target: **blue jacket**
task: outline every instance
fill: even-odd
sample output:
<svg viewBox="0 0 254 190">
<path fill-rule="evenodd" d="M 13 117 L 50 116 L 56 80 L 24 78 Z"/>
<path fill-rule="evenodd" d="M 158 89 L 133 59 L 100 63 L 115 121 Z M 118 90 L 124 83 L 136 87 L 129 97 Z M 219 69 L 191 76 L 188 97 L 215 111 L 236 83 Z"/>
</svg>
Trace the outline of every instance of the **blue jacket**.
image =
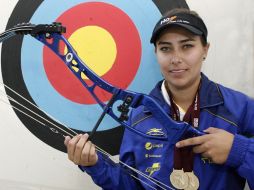
<svg viewBox="0 0 254 190">
<path fill-rule="evenodd" d="M 254 133 L 254 100 L 241 93 L 224 87 L 209 80 L 206 76 L 202 74 L 202 84 L 200 90 L 200 123 L 199 130 L 203 130 L 209 127 L 214 127 L 223 129 L 235 135 L 231 151 L 225 165 L 217 165 L 204 158 L 199 154 L 195 154 L 194 165 L 194 173 L 198 176 L 200 183 L 200 190 L 227 190 L 229 189 L 240 190 L 244 189 L 246 178 L 251 189 L 254 189 L 254 139 L 252 137 Z M 167 142 L 154 139 L 145 138 L 135 134 L 126 128 L 120 151 L 120 160 L 125 163 L 171 187 L 169 177 L 173 167 L 173 152 L 174 145 Z M 113 190 L 117 189 L 122 190 L 151 189 L 148 185 L 140 182 L 132 177 L 118 165 L 112 164 L 103 156 L 99 153 L 99 159 L 96 165 L 91 167 L 81 167 L 82 170 L 87 172 L 91 176 L 95 183 L 104 189 Z M 130 121 L 131 125 L 142 132 L 154 135 L 159 135 L 165 132 L 159 122 L 154 119 L 147 109 L 142 106 L 133 110 Z M 156 86 L 150 94 L 162 107 L 170 115 L 170 108 L 164 100 L 161 91 L 162 80 Z M 161 189 L 139 175 L 135 174 L 134 175 L 157 189 Z"/>
</svg>

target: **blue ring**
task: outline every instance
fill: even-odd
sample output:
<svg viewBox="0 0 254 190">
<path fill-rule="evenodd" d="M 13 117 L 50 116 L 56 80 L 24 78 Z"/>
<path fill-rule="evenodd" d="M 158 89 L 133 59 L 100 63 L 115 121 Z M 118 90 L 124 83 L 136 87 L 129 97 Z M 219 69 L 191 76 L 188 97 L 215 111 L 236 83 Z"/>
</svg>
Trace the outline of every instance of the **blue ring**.
<svg viewBox="0 0 254 190">
<path fill-rule="evenodd" d="M 43 45 L 30 37 L 25 37 L 22 44 L 21 63 L 23 77 L 28 90 L 35 103 L 44 111 L 49 114 L 62 123 L 71 128 L 84 131 L 90 131 L 94 125 L 102 111 L 98 105 L 83 105 L 70 101 L 59 94 L 52 86 L 49 82 L 43 67 L 42 56 Z M 138 29 L 142 45 L 142 52 L 141 63 L 135 78 L 129 86 L 128 89 L 134 91 L 148 93 L 157 81 L 161 79 L 161 75 L 154 54 L 154 47 L 149 42 L 154 24 L 162 15 L 156 6 L 152 1 L 142 0 L 136 0 L 129 4 L 119 1 L 107 0 L 109 1 L 98 1 L 101 2 L 112 4 L 128 14 Z M 78 0 L 68 1 L 63 4 L 58 0 L 53 1 L 45 0 L 37 9 L 30 21 L 32 23 L 50 23 L 56 20 L 59 16 L 72 7 L 80 3 L 89 2 L 91 1 Z M 118 126 L 118 124 L 109 117 L 106 117 L 98 130 L 100 131 L 115 128 L 112 126 Z M 142 7 L 142 11 L 140 11 L 139 7 Z M 48 12 L 53 14 L 44 14 Z"/>
</svg>

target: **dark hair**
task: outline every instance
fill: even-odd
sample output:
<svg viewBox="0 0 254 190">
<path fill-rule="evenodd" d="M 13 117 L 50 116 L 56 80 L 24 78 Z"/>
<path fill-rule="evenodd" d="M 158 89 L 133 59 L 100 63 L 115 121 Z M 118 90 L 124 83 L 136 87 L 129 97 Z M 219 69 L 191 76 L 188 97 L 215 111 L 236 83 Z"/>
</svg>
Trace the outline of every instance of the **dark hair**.
<svg viewBox="0 0 254 190">
<path fill-rule="evenodd" d="M 184 13 L 188 14 L 193 15 L 200 18 L 201 20 L 201 18 L 196 11 L 190 10 L 186 8 L 177 8 L 170 10 L 163 14 L 163 17 L 168 16 L 174 15 L 180 13 Z"/>
</svg>

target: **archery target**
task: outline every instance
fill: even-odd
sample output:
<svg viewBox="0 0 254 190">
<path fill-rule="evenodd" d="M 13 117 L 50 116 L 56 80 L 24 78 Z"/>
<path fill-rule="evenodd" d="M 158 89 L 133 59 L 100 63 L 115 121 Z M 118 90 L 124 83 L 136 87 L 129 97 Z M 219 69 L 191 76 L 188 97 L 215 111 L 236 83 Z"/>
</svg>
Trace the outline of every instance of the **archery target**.
<svg viewBox="0 0 254 190">
<path fill-rule="evenodd" d="M 131 5 L 127 6 L 126 3 L 121 3 L 112 5 L 113 2 L 96 2 L 72 1 L 62 6 L 61 14 L 54 15 L 48 14 L 43 17 L 43 22 L 41 15 L 47 11 L 51 12 L 48 7 L 56 8 L 58 2 L 44 1 L 38 9 L 31 19 L 31 23 L 49 23 L 53 21 L 60 21 L 67 29 L 66 37 L 67 39 L 78 30 L 84 30 L 83 33 L 95 26 L 95 32 L 104 31 L 111 42 L 116 45 L 115 59 L 108 63 L 110 66 L 100 74 L 103 79 L 115 86 L 125 89 L 141 92 L 149 92 L 151 86 L 146 84 L 155 84 L 160 74 L 154 59 L 143 56 L 143 60 L 141 62 L 141 54 L 145 55 L 152 52 L 153 47 L 149 45 L 149 38 L 154 25 L 146 23 L 148 19 L 143 14 L 139 16 L 137 14 L 141 5 L 145 3 L 144 1 L 137 1 L 135 6 Z M 71 128 L 83 131 L 91 131 L 102 110 L 95 102 L 88 92 L 75 77 L 66 67 L 49 49 L 45 48 L 32 38 L 28 37 L 23 41 L 21 62 L 23 76 L 27 87 L 31 95 L 38 106 Z M 92 40 L 98 36 L 87 36 L 85 41 L 90 40 L 87 45 L 91 47 L 83 50 L 77 54 L 88 54 L 91 49 L 96 49 L 91 54 L 97 51 L 96 48 L 101 48 L 97 40 Z M 107 117 L 98 129 L 100 131 L 111 129 L 118 124 Z M 153 15 L 155 23 L 160 14 L 156 6 L 152 2 L 146 3 L 149 8 L 146 14 L 148 15 L 150 11 L 158 13 Z M 94 66 L 90 68 L 100 67 L 105 63 L 101 62 L 87 63 Z M 107 101 L 110 96 L 104 93 L 100 93 L 100 99 Z M 31 47 L 38 47 L 33 49 L 33 61 L 31 61 Z M 82 40 L 78 39 L 75 41 L 80 43 L 75 48 L 82 44 Z M 149 31 L 146 35 L 144 31 Z M 95 58 L 101 56 L 97 54 Z M 107 48 L 106 44 L 103 48 Z M 44 97 L 51 97 L 46 99 Z"/>
<path fill-rule="evenodd" d="M 36 0 L 27 1 L 21 0 L 16 7 L 10 19 L 7 27 L 10 27 L 19 22 L 29 22 L 36 24 L 60 22 L 67 27 L 67 33 L 63 35 L 70 41 L 84 62 L 103 79 L 113 85 L 121 88 L 139 92 L 148 93 L 151 89 L 161 77 L 159 69 L 154 56 L 154 47 L 149 42 L 154 25 L 161 16 L 160 8 L 163 6 L 156 1 L 136 0 L 131 2 L 107 0 L 93 2 L 95 1 L 76 0 L 63 2 L 59 0 L 52 1 L 46 0 L 42 1 Z M 27 98 L 33 102 L 45 112 L 58 121 L 75 130 L 88 132 L 91 131 L 99 116 L 103 111 L 92 98 L 88 92 L 70 72 L 57 56 L 39 42 L 30 36 L 25 37 L 16 39 L 4 44 L 2 55 L 3 59 L 2 63 L 9 63 L 2 66 L 3 78 L 6 83 L 15 88 Z M 103 144 L 104 148 L 112 153 L 117 153 L 121 138 L 122 128 L 109 117 L 106 117 L 100 126 L 96 135 L 98 144 Z M 46 143 L 64 152 L 65 148 L 62 144 L 62 139 L 56 141 L 53 135 L 49 135 L 50 132 L 34 127 L 35 123 L 30 121 L 27 117 L 17 112 L 18 116 L 29 130 Z M 102 101 L 107 102 L 110 96 L 103 91 L 98 91 L 99 97 Z M 164 1 L 163 9 L 168 6 L 173 7 L 171 1 Z M 11 48 L 15 56 L 7 58 L 9 50 Z M 24 7 L 30 9 L 23 13 Z M 13 76 L 13 71 L 18 72 L 17 75 Z M 116 140 L 119 144 L 115 145 Z M 30 4 L 28 8 L 26 3 Z"/>
<path fill-rule="evenodd" d="M 71 43 L 81 58 L 94 72 L 108 82 L 123 89 L 127 88 L 132 81 L 133 81 L 140 64 L 141 52 L 141 44 L 138 31 L 131 19 L 120 9 L 110 4 L 101 2 L 88 2 L 74 6 L 62 14 L 56 21 L 62 23 L 67 29 L 66 37 Z M 44 48 L 44 66 L 48 78 L 53 86 L 61 95 L 74 102 L 82 104 L 97 104 L 88 91 L 86 91 L 80 82 L 68 71 L 66 71 L 65 66 L 61 62 L 48 48 Z M 105 102 L 109 100 L 110 96 L 99 93 L 99 99 Z M 75 19 L 75 15 L 80 15 L 79 19 Z M 57 70 L 61 67 L 61 71 Z M 55 74 L 60 72 L 60 75 Z M 56 66 L 58 69 L 54 69 Z"/>
</svg>

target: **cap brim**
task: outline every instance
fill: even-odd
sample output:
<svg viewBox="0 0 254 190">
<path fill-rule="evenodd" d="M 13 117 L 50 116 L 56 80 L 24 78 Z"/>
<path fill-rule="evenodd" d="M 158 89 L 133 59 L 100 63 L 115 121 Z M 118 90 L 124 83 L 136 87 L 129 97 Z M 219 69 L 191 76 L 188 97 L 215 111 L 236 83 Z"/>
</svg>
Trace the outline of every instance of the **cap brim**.
<svg viewBox="0 0 254 190">
<path fill-rule="evenodd" d="M 158 36 L 163 30 L 172 26 L 179 26 L 184 28 L 192 33 L 196 35 L 200 35 L 201 36 L 203 34 L 202 31 L 201 31 L 198 29 L 190 25 L 185 24 L 181 23 L 169 23 L 171 24 L 167 24 L 163 26 L 156 31 L 155 30 L 150 41 L 151 43 L 155 43 L 155 41 Z"/>
</svg>

